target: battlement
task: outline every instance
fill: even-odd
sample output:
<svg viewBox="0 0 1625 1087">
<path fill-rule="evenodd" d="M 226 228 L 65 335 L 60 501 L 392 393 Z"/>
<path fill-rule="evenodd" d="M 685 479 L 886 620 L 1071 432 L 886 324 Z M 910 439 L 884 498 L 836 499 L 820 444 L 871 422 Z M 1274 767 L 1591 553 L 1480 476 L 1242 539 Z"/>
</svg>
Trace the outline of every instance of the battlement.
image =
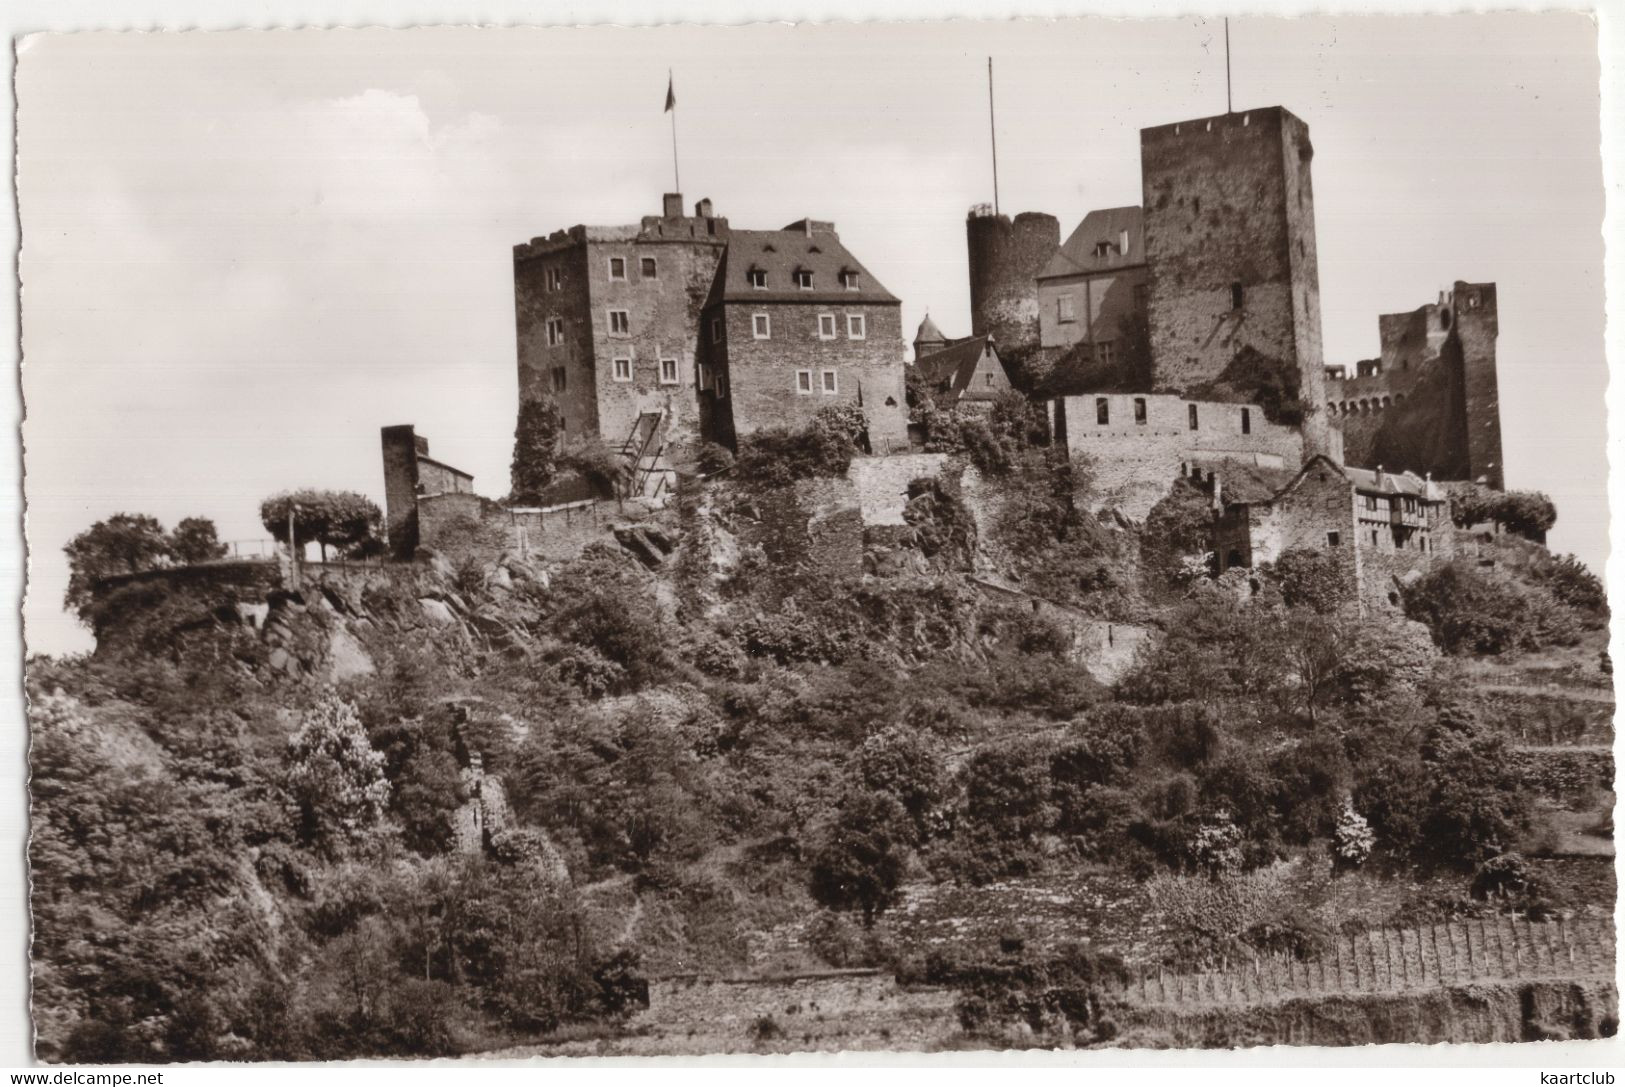
<svg viewBox="0 0 1625 1087">
<path fill-rule="evenodd" d="M 1294 127 L 1306 132 L 1308 125 L 1284 107 L 1272 106 L 1149 127 L 1140 130 L 1142 147 L 1155 144 L 1161 149 L 1172 141 L 1196 142 L 1207 139 L 1231 142 L 1239 137 L 1279 133 L 1283 128 Z"/>
</svg>

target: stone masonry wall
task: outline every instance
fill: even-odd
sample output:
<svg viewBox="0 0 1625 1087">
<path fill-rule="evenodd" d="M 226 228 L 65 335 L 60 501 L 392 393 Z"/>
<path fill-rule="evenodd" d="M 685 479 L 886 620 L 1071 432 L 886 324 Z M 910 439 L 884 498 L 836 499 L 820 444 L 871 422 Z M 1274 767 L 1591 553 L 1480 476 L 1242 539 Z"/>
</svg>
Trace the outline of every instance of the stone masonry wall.
<svg viewBox="0 0 1625 1087">
<path fill-rule="evenodd" d="M 914 480 L 938 475 L 949 460 L 942 452 L 854 458 L 847 474 L 856 489 L 861 516 L 865 526 L 900 526 L 905 524 L 903 512 L 908 502 L 907 487 Z"/>
<path fill-rule="evenodd" d="M 1150 267 L 1149 318 L 1157 389 L 1184 390 L 1217 381 L 1246 347 L 1281 369 L 1284 381 L 1299 392 L 1305 413 L 1304 428 L 1310 452 L 1327 451 L 1312 195 L 1307 125 L 1282 108 L 1274 107 L 1141 130 L 1141 146 L 1146 247 Z M 1241 290 L 1240 307 L 1232 293 Z"/>
<path fill-rule="evenodd" d="M 1022 212 L 1014 218 L 992 214 L 990 208 L 973 208 L 966 222 L 973 335 L 993 334 L 998 351 L 1009 360 L 1019 363 L 1026 352 L 1038 346 L 1040 338 L 1037 276 L 1060 247 L 1060 223 L 1054 216 L 1035 212 Z"/>
<path fill-rule="evenodd" d="M 521 400 L 551 399 L 561 412 L 567 442 L 598 434 L 599 423 L 595 385 L 591 305 L 587 269 L 588 249 L 586 228 L 578 228 L 514 247 L 515 307 L 519 394 Z M 549 344 L 546 323 L 553 318 L 564 320 L 564 334 L 561 343 Z M 566 381 L 563 390 L 554 387 L 553 371 L 562 367 Z M 549 270 L 558 272 L 559 289 L 550 289 Z"/>
<path fill-rule="evenodd" d="M 1051 408 L 1057 436 L 1063 435 L 1068 454 L 1086 458 L 1093 476 L 1096 508 L 1114 507 L 1131 519 L 1142 520 L 1192 465 L 1212 466 L 1235 460 L 1266 467 L 1297 469 L 1304 457 L 1303 439 L 1294 428 L 1269 423 L 1258 406 L 1192 401 L 1169 395 L 1102 394 L 1059 398 Z M 1098 423 L 1098 401 L 1106 401 L 1108 422 Z M 1145 404 L 1145 423 L 1136 422 L 1136 402 Z M 1190 428 L 1190 409 L 1196 408 L 1197 428 Z M 1244 411 L 1249 433 L 1241 432 Z"/>
<path fill-rule="evenodd" d="M 904 392 L 904 344 L 898 305 L 763 302 L 754 304 L 732 303 L 706 311 L 706 326 L 720 311 L 725 321 L 725 345 L 711 357 L 722 358 L 728 380 L 728 402 L 734 436 L 744 436 L 760 428 L 772 426 L 800 427 L 810 423 L 818 410 L 826 405 L 862 401 L 869 423 L 869 433 L 876 453 L 907 448 L 907 419 Z M 865 316 L 865 338 L 850 339 L 846 318 L 851 313 Z M 836 319 L 836 338 L 819 339 L 819 315 L 832 314 Z M 770 339 L 754 338 L 753 317 L 760 312 L 770 317 Z M 827 370 L 836 372 L 836 392 L 823 392 L 822 373 Z M 810 371 L 812 392 L 798 392 L 798 371 Z"/>
<path fill-rule="evenodd" d="M 590 500 L 544 510 L 507 509 L 473 494 L 450 494 L 423 498 L 419 504 L 421 544 L 455 556 L 475 555 L 488 560 L 506 552 L 546 562 L 563 562 L 574 558 L 591 543 L 613 541 L 612 531 L 615 509 L 612 503 Z"/>
</svg>

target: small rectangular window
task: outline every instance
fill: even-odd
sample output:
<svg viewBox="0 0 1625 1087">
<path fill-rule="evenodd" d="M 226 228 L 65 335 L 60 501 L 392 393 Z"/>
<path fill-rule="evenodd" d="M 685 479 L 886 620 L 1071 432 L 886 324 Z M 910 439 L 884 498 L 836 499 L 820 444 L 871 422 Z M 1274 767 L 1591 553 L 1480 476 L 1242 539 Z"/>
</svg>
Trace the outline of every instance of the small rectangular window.
<svg viewBox="0 0 1625 1087">
<path fill-rule="evenodd" d="M 994 375 L 991 373 L 984 373 L 984 384 L 990 387 L 994 385 Z"/>
<path fill-rule="evenodd" d="M 608 262 L 609 266 L 609 278 L 612 280 L 623 281 L 627 278 L 626 273 L 626 260 L 622 257 L 611 257 Z"/>
<path fill-rule="evenodd" d="M 747 274 L 749 283 L 754 289 L 765 290 L 767 286 L 767 273 L 761 269 L 750 269 Z"/>
<path fill-rule="evenodd" d="M 561 393 L 567 390 L 567 369 L 564 367 L 554 367 L 551 373 L 552 386 L 555 393 Z"/>
<path fill-rule="evenodd" d="M 831 314 L 821 314 L 818 318 L 818 338 L 825 340 L 833 340 L 836 336 L 836 329 L 835 316 Z"/>
<path fill-rule="evenodd" d="M 651 257 L 643 257 L 640 261 L 640 270 L 642 279 L 657 279 L 657 263 L 655 258 Z"/>
<path fill-rule="evenodd" d="M 831 370 L 823 370 L 821 376 L 821 383 L 822 391 L 825 395 L 838 393 L 837 371 Z"/>
<path fill-rule="evenodd" d="M 679 371 L 678 360 L 671 358 L 660 359 L 660 383 L 677 385 Z"/>
<path fill-rule="evenodd" d="M 1374 529 L 1370 531 L 1370 533 L 1372 546 L 1377 546 L 1379 542 L 1378 530 Z"/>
<path fill-rule="evenodd" d="M 1243 308 L 1244 300 L 1244 288 L 1239 282 L 1231 284 L 1231 304 L 1233 310 L 1239 310 Z"/>
<path fill-rule="evenodd" d="M 864 314 L 848 314 L 846 318 L 848 339 L 861 340 L 866 339 L 866 319 Z"/>
<path fill-rule="evenodd" d="M 1251 430 L 1251 424 L 1250 409 L 1244 407 L 1241 411 L 1241 434 L 1250 434 Z"/>
<path fill-rule="evenodd" d="M 556 291 L 562 289 L 562 270 L 556 267 L 547 268 L 546 277 L 547 289 L 551 291 Z"/>
<path fill-rule="evenodd" d="M 1071 323 L 1075 321 L 1074 300 L 1070 294 L 1063 294 L 1057 298 L 1057 320 L 1061 323 Z"/>
<path fill-rule="evenodd" d="M 629 334 L 629 312 L 625 310 L 609 310 L 609 333 L 613 336 L 624 336 Z"/>
<path fill-rule="evenodd" d="M 1327 540 L 1328 546 L 1335 547 L 1340 546 L 1340 533 L 1335 531 L 1327 532 Z"/>
<path fill-rule="evenodd" d="M 1198 407 L 1195 403 L 1188 405 L 1188 426 L 1190 430 L 1195 430 L 1199 429 Z"/>
<path fill-rule="evenodd" d="M 702 391 L 710 388 L 712 384 L 711 377 L 711 369 L 709 365 L 705 364 L 700 364 L 697 368 L 699 386 Z"/>
<path fill-rule="evenodd" d="M 1097 418 L 1097 425 L 1105 425 L 1109 424 L 1109 401 L 1103 397 L 1098 397 L 1095 402 Z"/>
<path fill-rule="evenodd" d="M 753 338 L 760 340 L 771 339 L 771 323 L 769 314 L 754 314 L 752 319 L 753 325 Z"/>
<path fill-rule="evenodd" d="M 1095 361 L 1102 365 L 1113 365 L 1115 358 L 1115 345 L 1113 340 L 1100 340 L 1094 346 Z"/>
<path fill-rule="evenodd" d="M 812 391 L 812 372 L 809 370 L 797 370 L 795 377 L 795 391 L 799 394 L 810 394 Z"/>
<path fill-rule="evenodd" d="M 562 318 L 549 318 L 546 323 L 547 340 L 548 346 L 556 346 L 562 344 L 564 337 L 564 322 Z"/>
<path fill-rule="evenodd" d="M 632 380 L 632 360 L 628 357 L 618 357 L 613 359 L 613 379 L 618 382 L 628 382 Z"/>
<path fill-rule="evenodd" d="M 715 380 L 715 397 L 718 399 L 726 399 L 728 394 L 728 387 L 727 376 L 719 374 Z"/>
<path fill-rule="evenodd" d="M 1134 398 L 1134 417 L 1136 425 L 1145 425 L 1147 422 L 1147 404 L 1145 398 Z"/>
<path fill-rule="evenodd" d="M 797 270 L 794 274 L 795 282 L 798 289 L 805 290 L 811 290 L 813 286 L 813 272 L 805 270 Z"/>
<path fill-rule="evenodd" d="M 723 335 L 724 327 L 722 318 L 717 317 L 712 319 L 711 324 L 711 342 L 714 344 L 720 344 L 723 340 Z"/>
</svg>

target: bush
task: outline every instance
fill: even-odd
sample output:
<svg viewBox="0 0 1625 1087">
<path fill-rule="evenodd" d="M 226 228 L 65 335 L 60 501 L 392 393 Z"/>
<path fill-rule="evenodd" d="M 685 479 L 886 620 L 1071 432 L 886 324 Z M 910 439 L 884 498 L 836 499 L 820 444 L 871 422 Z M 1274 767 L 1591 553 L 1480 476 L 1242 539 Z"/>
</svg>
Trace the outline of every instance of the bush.
<svg viewBox="0 0 1625 1087">
<path fill-rule="evenodd" d="M 1609 614 L 1606 590 L 1600 578 L 1572 555 L 1548 556 L 1532 564 L 1529 571 L 1532 581 L 1546 589 L 1557 601 L 1578 613 L 1585 626 L 1593 630 L 1606 625 Z"/>
<path fill-rule="evenodd" d="M 888 794 L 869 791 L 849 794 L 813 855 L 810 867 L 810 891 L 819 904 L 838 910 L 858 910 L 866 927 L 872 926 L 875 918 L 893 902 L 903 873 L 906 843 L 911 835 L 906 812 L 900 803 Z"/>
<path fill-rule="evenodd" d="M 1286 606 L 1307 608 L 1324 615 L 1334 614 L 1352 599 L 1353 589 L 1349 573 L 1337 551 L 1298 548 L 1284 551 L 1274 563 L 1266 565 L 1262 572 L 1278 586 Z"/>
<path fill-rule="evenodd" d="M 1449 653 L 1497 653 L 1527 646 L 1531 635 L 1523 599 L 1506 582 L 1486 576 L 1461 559 L 1433 568 L 1404 593 L 1405 615 L 1427 625 L 1440 647 Z"/>
<path fill-rule="evenodd" d="M 799 479 L 843 476 L 867 431 L 867 421 L 861 408 L 848 404 L 826 406 L 818 411 L 812 423 L 798 430 L 781 427 L 765 428 L 741 439 L 734 477 L 745 483 L 766 487 L 785 486 Z"/>
</svg>

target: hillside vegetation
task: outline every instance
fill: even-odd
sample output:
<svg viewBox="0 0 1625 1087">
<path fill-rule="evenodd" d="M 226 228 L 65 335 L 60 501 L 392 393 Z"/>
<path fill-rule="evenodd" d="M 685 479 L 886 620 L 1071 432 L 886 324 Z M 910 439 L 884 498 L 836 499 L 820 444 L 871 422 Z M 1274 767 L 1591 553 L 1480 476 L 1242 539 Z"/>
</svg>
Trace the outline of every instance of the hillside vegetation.
<svg viewBox="0 0 1625 1087">
<path fill-rule="evenodd" d="M 1254 579 L 1206 575 L 1200 496 L 1182 482 L 1143 527 L 1089 512 L 1089 475 L 1018 437 L 1020 422 L 937 437 L 1002 496 L 996 515 L 977 522 L 951 473 L 914 484 L 904 527 L 866 534 L 863 573 L 825 561 L 807 486 L 846 469 L 823 435 L 773 435 L 711 484 L 685 478 L 676 503 L 548 570 L 521 559 L 426 555 L 418 564 L 308 576 L 303 588 L 239 589 L 169 577 L 103 590 L 101 649 L 92 657 L 30 661 L 35 1006 L 41 1057 L 66 1060 L 286 1059 L 448 1054 L 615 1032 L 647 1000 L 647 978 L 881 966 L 903 979 L 953 987 L 965 1039 L 1109 1042 L 1116 1032 L 1102 989 L 1143 968 L 1194 969 L 1265 955 L 1313 956 L 1350 931 L 1500 911 L 1536 917 L 1613 906 L 1549 867 L 1562 837 L 1612 835 L 1588 817 L 1612 797 L 1587 780 L 1556 800 L 1534 782 L 1474 668 L 1493 653 L 1501 673 L 1537 656 L 1590 684 L 1602 663 L 1606 603 L 1592 575 L 1502 536 L 1418 583 L 1403 618 L 1359 618 L 1313 556 L 1292 556 Z M 1101 894 L 1137 904 L 1092 928 L 1086 948 L 1014 913 L 944 938 L 899 902 L 961 901 L 1037 885 L 1078 886 L 1079 909 Z M 1069 614 L 1149 628 L 1147 648 L 1111 687 L 1091 675 L 1063 624 L 1018 597 L 1024 591 Z"/>
</svg>

